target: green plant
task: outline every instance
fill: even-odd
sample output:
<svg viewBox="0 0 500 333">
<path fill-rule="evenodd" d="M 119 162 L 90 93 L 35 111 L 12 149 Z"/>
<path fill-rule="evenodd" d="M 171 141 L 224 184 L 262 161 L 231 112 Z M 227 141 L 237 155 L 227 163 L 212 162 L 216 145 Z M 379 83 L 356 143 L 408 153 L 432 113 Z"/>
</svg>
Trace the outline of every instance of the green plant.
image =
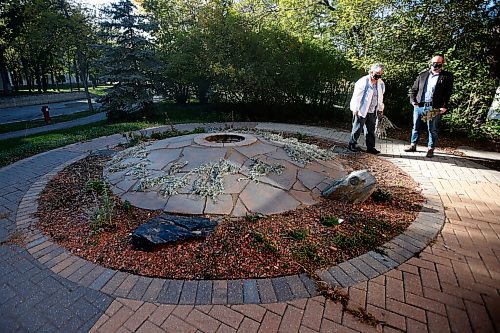
<svg viewBox="0 0 500 333">
<path fill-rule="evenodd" d="M 129 202 L 131 201 L 125 200 L 122 204 L 122 208 L 125 212 L 129 213 L 131 211 L 132 207 L 131 203 Z"/>
<path fill-rule="evenodd" d="M 266 239 L 264 245 L 267 250 L 272 253 L 278 253 L 278 248 L 270 241 Z"/>
<path fill-rule="evenodd" d="M 392 200 L 392 194 L 380 188 L 377 188 L 372 194 L 371 196 L 374 202 L 387 202 L 391 200 Z"/>
<path fill-rule="evenodd" d="M 295 259 L 300 262 L 307 262 L 311 261 L 314 262 L 318 262 L 320 259 L 317 253 L 319 246 L 315 244 L 308 244 L 301 246 L 292 250 L 292 253 Z"/>
<path fill-rule="evenodd" d="M 88 181 L 87 180 L 86 186 L 88 191 L 94 192 L 100 195 L 101 194 L 105 191 L 107 185 L 106 184 L 103 180 L 99 179 L 92 179 Z"/>
<path fill-rule="evenodd" d="M 289 232 L 289 234 L 293 239 L 298 240 L 302 240 L 306 239 L 308 235 L 308 231 L 305 229 L 297 229 Z"/>
<path fill-rule="evenodd" d="M 351 234 L 339 233 L 333 237 L 332 242 L 338 247 L 345 250 L 348 250 L 352 248 L 361 246 L 371 248 L 379 244 L 383 232 L 389 230 L 391 226 L 388 222 L 371 219 L 367 219 L 365 220 L 352 222 L 351 224 L 360 227 Z"/>
<path fill-rule="evenodd" d="M 359 245 L 359 242 L 357 234 L 349 235 L 341 233 L 339 233 L 333 237 L 332 242 L 338 247 L 342 249 L 348 249 L 353 248 Z"/>
<path fill-rule="evenodd" d="M 246 213 L 245 216 L 245 220 L 249 221 L 250 222 L 256 222 L 260 219 L 264 217 L 264 215 L 258 213 L 254 214 L 250 214 Z"/>
<path fill-rule="evenodd" d="M 332 227 L 340 224 L 338 217 L 332 216 L 327 216 L 329 217 L 324 217 L 320 219 L 321 224 L 328 227 Z"/>
<path fill-rule="evenodd" d="M 262 243 L 266 249 L 267 250 L 272 253 L 277 253 L 278 251 L 278 249 L 275 244 L 264 236 L 265 235 L 257 231 L 253 231 L 252 234 L 253 238 L 259 243 Z"/>
<path fill-rule="evenodd" d="M 149 137 L 146 131 L 144 131 L 140 130 L 139 133 L 135 132 L 124 133 L 121 135 L 126 138 L 127 142 L 126 147 L 131 147 L 136 145 L 141 142 L 145 141 L 150 138 Z"/>
<path fill-rule="evenodd" d="M 93 231 L 97 233 L 113 225 L 113 220 L 114 210 L 115 204 L 112 198 L 108 193 L 107 187 L 105 189 L 101 196 L 97 196 L 94 192 L 95 206 L 89 209 L 88 213 L 90 221 Z"/>
<path fill-rule="evenodd" d="M 179 131 L 174 129 L 174 130 L 167 131 L 163 132 L 153 132 L 150 136 L 151 139 L 160 140 L 172 137 L 178 136 L 183 134 L 183 133 Z"/>
<path fill-rule="evenodd" d="M 205 133 L 206 131 L 204 127 L 196 127 L 191 133 L 195 134 L 198 133 Z"/>
<path fill-rule="evenodd" d="M 253 231 L 252 234 L 253 237 L 257 242 L 262 243 L 265 241 L 265 238 L 263 234 L 257 231 Z"/>
</svg>

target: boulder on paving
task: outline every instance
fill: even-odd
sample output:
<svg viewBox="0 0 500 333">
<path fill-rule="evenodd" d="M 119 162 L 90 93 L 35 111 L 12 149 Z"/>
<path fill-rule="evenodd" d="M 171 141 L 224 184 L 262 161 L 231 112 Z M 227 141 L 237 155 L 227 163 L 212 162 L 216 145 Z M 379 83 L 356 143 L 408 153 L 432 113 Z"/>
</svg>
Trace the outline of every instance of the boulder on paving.
<svg viewBox="0 0 500 333">
<path fill-rule="evenodd" d="M 376 183 L 375 177 L 367 170 L 360 170 L 350 173 L 348 176 L 334 182 L 333 184 L 326 188 L 321 193 L 323 197 L 348 203 L 360 203 L 368 199 L 375 189 Z"/>
<path fill-rule="evenodd" d="M 132 234 L 132 242 L 135 246 L 145 248 L 150 248 L 156 245 L 163 245 L 184 240 L 195 238 L 205 238 L 212 232 L 218 223 L 207 218 L 175 215 L 164 213 L 139 226 Z"/>
</svg>

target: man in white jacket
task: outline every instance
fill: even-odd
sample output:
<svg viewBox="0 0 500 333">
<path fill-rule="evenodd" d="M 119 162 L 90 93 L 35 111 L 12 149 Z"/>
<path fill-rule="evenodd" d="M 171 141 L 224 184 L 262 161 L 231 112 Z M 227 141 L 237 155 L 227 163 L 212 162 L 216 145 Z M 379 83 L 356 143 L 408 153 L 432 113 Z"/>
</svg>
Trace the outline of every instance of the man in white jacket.
<svg viewBox="0 0 500 333">
<path fill-rule="evenodd" d="M 348 148 L 352 151 L 361 151 L 361 148 L 357 145 L 357 141 L 365 124 L 367 129 L 366 140 L 367 152 L 373 154 L 381 153 L 375 147 L 375 130 L 377 113 L 381 116 L 384 110 L 383 97 L 385 90 L 385 85 L 381 78 L 384 71 L 384 65 L 380 64 L 373 64 L 370 68 L 368 75 L 362 77 L 356 82 L 352 98 L 350 104 L 350 108 L 353 113 L 353 124 Z"/>
</svg>

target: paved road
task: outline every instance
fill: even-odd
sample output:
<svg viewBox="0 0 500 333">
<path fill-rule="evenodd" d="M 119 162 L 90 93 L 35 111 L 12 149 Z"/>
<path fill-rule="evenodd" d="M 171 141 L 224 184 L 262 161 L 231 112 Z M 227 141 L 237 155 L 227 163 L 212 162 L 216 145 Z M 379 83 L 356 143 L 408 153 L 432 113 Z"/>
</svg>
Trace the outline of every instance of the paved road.
<svg viewBox="0 0 500 333">
<path fill-rule="evenodd" d="M 32 120 L 43 119 L 43 116 L 41 112 L 41 105 L 34 105 L 30 106 L 26 106 L 5 108 L 0 108 L 0 124 Z M 82 100 L 76 100 L 49 104 L 50 110 L 50 114 L 52 117 L 66 114 L 70 114 L 88 110 L 88 104 L 86 99 Z M 98 108 L 101 104 L 92 100 L 94 108 Z"/>
<path fill-rule="evenodd" d="M 431 205 L 420 214 L 421 224 L 395 245 L 403 253 L 424 247 L 419 255 L 396 264 L 366 257 L 331 272 L 327 279 L 348 293 L 350 308 L 362 307 L 384 323 L 374 328 L 362 323 L 335 303 L 313 294 L 307 297 L 289 299 L 297 287 L 293 280 L 284 279 L 270 285 L 253 280 L 208 282 L 149 279 L 122 272 L 113 272 L 79 259 L 42 237 L 29 239 L 26 247 L 5 243 L 0 245 L 0 331 L 103 332 L 363 332 L 500 332 L 500 217 L 500 173 L 459 157 L 439 154 L 433 159 L 426 159 L 423 152 L 403 153 L 404 142 L 381 140 L 376 144 L 382 155 L 405 170 L 420 183 Z M 36 211 L 36 199 L 52 170 L 90 150 L 116 145 L 123 139 L 120 134 L 58 149 L 17 162 L 0 170 L 0 243 L 12 237 L 17 227 L 28 226 L 33 220 L 32 213 Z M 349 133 L 316 127 L 261 123 L 257 128 L 304 133 L 346 142 Z M 428 223 L 435 221 L 431 216 L 437 213 L 445 215 L 444 226 L 433 243 L 421 243 L 429 233 Z M 200 124 L 181 126 L 185 130 Z"/>
<path fill-rule="evenodd" d="M 93 115 L 72 120 L 65 122 L 58 123 L 22 130 L 11 132 L 4 133 L 0 134 L 0 140 L 3 140 L 11 138 L 28 136 L 29 135 L 51 131 L 60 129 L 69 128 L 82 125 L 98 122 L 106 119 L 106 113 L 102 112 L 102 113 L 93 114 Z"/>
</svg>

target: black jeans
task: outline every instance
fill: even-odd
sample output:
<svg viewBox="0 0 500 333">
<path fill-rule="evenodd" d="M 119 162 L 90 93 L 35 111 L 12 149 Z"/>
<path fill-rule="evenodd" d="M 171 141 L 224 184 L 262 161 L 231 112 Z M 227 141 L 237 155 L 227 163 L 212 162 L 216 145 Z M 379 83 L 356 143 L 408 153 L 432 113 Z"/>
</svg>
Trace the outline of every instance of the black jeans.
<svg viewBox="0 0 500 333">
<path fill-rule="evenodd" d="M 352 145 L 357 144 L 357 140 L 358 140 L 364 125 L 367 127 L 366 142 L 367 149 L 375 148 L 375 133 L 376 117 L 377 119 L 376 113 L 367 113 L 366 117 L 357 116 L 353 115 L 353 124 L 349 144 Z"/>
</svg>

